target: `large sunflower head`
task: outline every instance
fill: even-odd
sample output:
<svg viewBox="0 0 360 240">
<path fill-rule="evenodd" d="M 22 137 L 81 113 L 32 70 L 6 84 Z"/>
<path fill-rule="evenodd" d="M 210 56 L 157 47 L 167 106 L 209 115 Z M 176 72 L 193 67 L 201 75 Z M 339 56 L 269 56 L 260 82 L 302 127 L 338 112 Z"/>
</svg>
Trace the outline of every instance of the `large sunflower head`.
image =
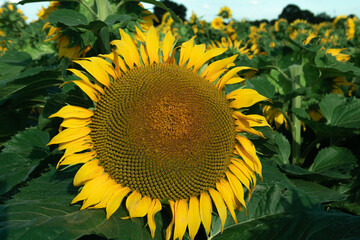
<svg viewBox="0 0 360 240">
<path fill-rule="evenodd" d="M 155 29 L 151 27 L 147 33 L 137 30 L 138 42 L 120 29 L 121 40 L 111 42 L 115 49 L 112 53 L 73 61 L 83 69 L 68 69 L 80 79 L 74 81 L 95 103 L 94 110 L 68 105 L 49 117 L 63 117 L 60 133 L 53 137 L 49 144 L 59 144 L 59 149 L 66 151 L 57 166 L 83 164 L 75 176 L 74 185 L 83 187 L 72 203 L 82 201 L 82 208 L 106 208 L 106 217 L 109 218 L 118 208 L 124 198 L 130 218 L 147 216 L 149 228 L 153 237 L 155 233 L 154 215 L 162 209 L 161 200 L 167 200 L 173 214 L 172 220 L 166 231 L 167 239 L 171 237 L 182 239 L 187 228 L 193 240 L 201 223 L 209 234 L 213 201 L 224 227 L 228 209 L 236 223 L 235 209 L 240 210 L 246 208 L 244 197 L 244 185 L 250 195 L 256 183 L 256 173 L 261 177 L 262 167 L 253 144 L 245 135 L 254 134 L 263 137 L 262 133 L 254 129 L 255 126 L 268 126 L 264 117 L 257 115 L 245 115 L 241 110 L 266 99 L 251 89 L 237 89 L 225 95 L 224 85 L 244 81 L 236 74 L 249 67 L 232 67 L 237 55 L 219 60 L 207 65 L 208 60 L 225 52 L 227 48 L 216 48 L 206 51 L 205 45 L 194 45 L 194 38 L 182 44 L 180 48 L 174 48 L 175 39 L 169 31 L 161 42 Z"/>
</svg>

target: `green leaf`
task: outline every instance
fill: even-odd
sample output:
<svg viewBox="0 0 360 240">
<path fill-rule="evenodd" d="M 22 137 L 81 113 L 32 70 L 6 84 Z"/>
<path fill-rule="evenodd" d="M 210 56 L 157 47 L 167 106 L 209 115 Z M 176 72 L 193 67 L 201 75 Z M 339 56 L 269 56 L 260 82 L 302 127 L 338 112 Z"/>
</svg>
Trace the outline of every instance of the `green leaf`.
<svg viewBox="0 0 360 240">
<path fill-rule="evenodd" d="M 353 65 L 355 64 L 348 62 L 341 63 L 343 62 L 341 62 L 337 61 L 335 57 L 329 54 L 326 54 L 324 50 L 319 50 L 316 55 L 314 61 L 316 65 L 321 72 L 321 77 L 324 79 L 330 77 L 344 76 L 345 74 L 351 76 L 360 76 L 360 68 Z"/>
<path fill-rule="evenodd" d="M 291 153 L 291 149 L 289 141 L 287 140 L 285 136 L 280 133 L 274 130 L 272 139 L 269 141 L 273 140 L 274 142 L 277 146 L 277 152 L 273 157 L 274 160 L 279 164 L 289 164 L 289 158 Z"/>
<path fill-rule="evenodd" d="M 343 96 L 336 94 L 330 94 L 325 96 L 322 100 L 319 105 L 322 113 L 327 120 L 327 124 L 330 125 L 347 128 L 355 128 L 360 129 L 360 99 L 352 98 L 347 99 Z"/>
<path fill-rule="evenodd" d="M 46 70 L 42 67 L 35 68 L 31 68 L 21 73 L 14 79 L 10 79 L 6 80 L 7 83 L 3 85 L 0 85 L 0 101 L 4 100 L 14 94 L 23 94 L 36 91 L 40 89 L 43 89 L 50 86 L 55 86 L 63 83 L 62 73 L 60 71 L 52 70 Z"/>
<path fill-rule="evenodd" d="M 247 83 L 245 84 L 247 87 L 255 90 L 260 94 L 271 99 L 272 98 L 274 97 L 275 93 L 275 86 L 269 82 L 266 78 L 262 77 L 256 77 L 252 79 L 245 82 Z"/>
<path fill-rule="evenodd" d="M 356 239 L 360 238 L 360 217 L 342 213 L 333 212 L 329 213 L 324 211 L 298 211 L 294 213 L 286 213 L 264 216 L 234 225 L 224 230 L 223 234 L 219 234 L 213 237 L 213 239 L 239 239 L 243 240 L 262 239 L 308 239 L 327 240 L 350 239 Z"/>
<path fill-rule="evenodd" d="M 305 192 L 315 198 L 321 203 L 325 203 L 330 202 L 346 200 L 347 196 L 324 186 L 311 181 L 306 181 L 299 179 L 293 179 L 292 181 L 296 188 L 303 190 Z"/>
<path fill-rule="evenodd" d="M 77 11 L 70 9 L 58 9 L 55 11 L 50 13 L 49 16 L 49 20 L 50 24 L 54 26 L 59 23 L 63 24 L 67 26 L 72 26 L 87 25 L 88 22 L 86 17 L 84 15 Z"/>
<path fill-rule="evenodd" d="M 5 83 L 5 79 L 15 76 L 21 72 L 32 60 L 30 55 L 24 52 L 20 52 L 11 50 L 4 52 L 2 56 L 0 58 L 0 85 Z"/>
<path fill-rule="evenodd" d="M 308 126 L 310 127 L 316 132 L 322 135 L 327 136 L 347 136 L 351 135 L 358 134 L 360 133 L 358 130 L 354 129 L 341 127 L 330 125 L 324 124 L 326 123 L 311 121 L 305 109 L 299 108 L 291 108 L 292 112 L 302 121 Z"/>
<path fill-rule="evenodd" d="M 5 144 L 0 156 L 0 162 L 1 166 L 0 171 L 0 195 L 8 191 L 16 185 L 27 179 L 29 175 L 41 161 L 49 155 L 49 150 L 46 144 L 50 141 L 49 134 L 46 132 L 41 131 L 35 128 L 29 128 L 15 135 Z"/>
<path fill-rule="evenodd" d="M 121 23 L 136 19 L 133 15 L 125 14 L 114 14 L 110 15 L 103 21 L 110 27 L 116 23 L 119 22 Z"/>
<path fill-rule="evenodd" d="M 79 210 L 80 205 L 70 205 L 71 200 L 76 196 L 77 189 L 72 186 L 72 181 L 75 174 L 75 169 L 57 172 L 52 166 L 48 172 L 30 182 L 28 186 L 20 189 L 20 193 L 16 194 L 13 199 L 0 206 L 0 239 L 13 239 L 17 240 L 24 239 L 77 239 L 82 236 L 92 234 L 96 234 L 111 239 L 152 239 L 144 218 L 136 218 L 124 220 L 120 218 L 129 215 L 121 206 L 107 221 L 104 209 L 88 210 Z M 162 225 L 161 216 L 158 212 L 155 216 L 157 224 L 155 239 L 162 239 Z"/>
<path fill-rule="evenodd" d="M 309 169 L 309 170 L 314 172 L 319 173 L 326 175 L 334 175 L 340 177 L 347 178 L 345 177 L 350 177 L 350 172 L 356 163 L 357 159 L 356 158 L 351 151 L 345 148 L 335 147 L 329 147 L 321 150 L 318 154 L 314 160 L 314 162 Z"/>
<path fill-rule="evenodd" d="M 263 182 L 258 182 L 249 202 L 247 204 L 247 212 L 236 212 L 237 219 L 239 224 L 243 224 L 250 221 L 254 221 L 268 217 L 285 215 L 307 210 L 318 206 L 315 200 L 305 193 L 294 188 L 290 180 L 275 166 L 274 162 L 270 160 L 263 161 Z M 210 235 L 212 237 L 222 237 L 221 232 L 221 222 L 218 216 L 213 216 L 212 227 Z M 225 225 L 225 231 L 229 228 L 236 226 L 236 225 L 229 213 Z"/>
</svg>

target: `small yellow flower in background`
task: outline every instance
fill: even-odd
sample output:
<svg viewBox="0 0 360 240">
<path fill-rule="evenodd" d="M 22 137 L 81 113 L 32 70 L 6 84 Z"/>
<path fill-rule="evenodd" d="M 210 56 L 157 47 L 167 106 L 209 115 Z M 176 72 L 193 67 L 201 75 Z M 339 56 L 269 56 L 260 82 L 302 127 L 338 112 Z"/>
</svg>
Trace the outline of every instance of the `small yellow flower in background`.
<svg viewBox="0 0 360 240">
<path fill-rule="evenodd" d="M 218 14 L 218 16 L 219 16 L 225 19 L 232 18 L 232 12 L 230 8 L 225 6 L 221 8 Z"/>
<path fill-rule="evenodd" d="M 341 77 L 336 77 L 333 81 L 333 88 L 332 93 L 341 94 L 339 95 L 344 95 L 344 93 L 342 89 L 341 90 L 341 86 L 344 87 L 351 87 L 348 92 L 348 95 L 351 96 L 352 96 L 352 93 L 357 90 L 358 87 L 357 86 L 355 83 L 347 82 L 344 76 L 339 76 Z"/>
<path fill-rule="evenodd" d="M 313 32 L 311 32 L 308 36 L 303 42 L 303 45 L 305 45 L 309 44 L 311 40 L 317 37 L 317 35 Z"/>
<path fill-rule="evenodd" d="M 86 47 L 83 49 L 81 49 L 80 45 L 69 47 L 70 41 L 70 39 L 66 36 L 61 34 L 61 28 L 58 28 L 51 26 L 49 22 L 48 22 L 44 24 L 43 29 L 44 30 L 48 28 L 49 28 L 47 36 L 45 40 L 44 39 L 45 42 L 50 41 L 56 41 L 58 42 L 56 47 L 59 51 L 59 55 L 58 58 L 61 59 L 62 57 L 66 57 L 70 59 L 75 59 L 80 57 L 84 57 L 89 50 L 92 49 L 90 45 Z"/>
<path fill-rule="evenodd" d="M 212 41 L 212 43 L 207 46 L 209 48 L 207 49 L 220 48 L 227 48 L 232 51 L 235 52 L 246 55 L 247 56 L 250 58 L 252 58 L 252 56 L 250 52 L 250 48 L 249 50 L 246 45 L 244 45 L 242 41 L 235 40 L 231 40 L 228 36 L 228 38 L 223 37 L 222 36 L 221 41 Z"/>
<path fill-rule="evenodd" d="M 347 21 L 347 28 L 346 32 L 347 40 L 350 40 L 354 38 L 355 34 L 355 24 L 353 19 L 352 18 L 348 18 Z"/>
<path fill-rule="evenodd" d="M 37 14 L 38 18 L 41 19 L 48 19 L 49 14 L 54 11 L 60 6 L 60 2 L 58 1 L 51 1 L 49 6 L 46 8 L 42 7 Z"/>
<path fill-rule="evenodd" d="M 287 24 L 289 22 L 285 19 L 281 18 L 275 22 L 274 27 L 276 32 L 279 32 L 280 30 L 280 25 L 283 23 Z"/>
<path fill-rule="evenodd" d="M 221 17 L 217 17 L 216 19 L 215 17 L 211 23 L 212 28 L 217 29 L 219 30 L 223 28 L 223 19 Z"/>
<path fill-rule="evenodd" d="M 275 42 L 271 42 L 269 45 L 269 47 L 274 48 L 275 48 Z"/>
<path fill-rule="evenodd" d="M 321 115 L 321 110 L 319 109 L 317 110 L 310 110 L 310 113 L 309 111 L 308 115 L 312 120 L 317 122 L 321 120 L 323 118 L 324 118 L 322 114 Z"/>
<path fill-rule="evenodd" d="M 331 55 L 337 58 L 335 59 L 340 62 L 344 62 L 343 63 L 349 60 L 350 59 L 350 55 L 341 53 L 341 51 L 345 50 L 347 48 L 343 48 L 339 49 L 329 49 L 325 52 L 328 54 L 332 54 Z"/>
<path fill-rule="evenodd" d="M 267 105 L 263 107 L 263 114 L 270 125 L 274 123 L 275 123 L 276 130 L 277 129 L 278 129 L 283 125 L 285 125 L 285 127 L 288 131 L 288 125 L 287 121 L 285 117 L 277 108 Z"/>
<path fill-rule="evenodd" d="M 194 12 L 193 10 L 192 15 L 190 18 L 189 24 L 190 22 L 190 24 L 194 24 L 198 19 L 197 15 L 194 13 Z"/>
<path fill-rule="evenodd" d="M 110 43 L 116 48 L 112 53 L 73 61 L 84 70 L 67 69 L 79 78 L 72 82 L 82 89 L 96 105 L 94 110 L 68 105 L 49 117 L 59 117 L 64 119 L 59 132 L 48 144 L 59 144 L 59 150 L 66 150 L 57 166 L 83 164 L 76 174 L 74 180 L 74 185 L 83 187 L 72 203 L 82 201 L 82 208 L 105 208 L 107 220 L 119 208 L 123 199 L 130 218 L 147 216 L 147 221 L 152 237 L 155 236 L 156 223 L 153 216 L 162 209 L 161 200 L 168 200 L 172 213 L 172 220 L 166 231 L 166 239 L 182 239 L 187 229 L 193 240 L 202 222 L 207 233 L 210 232 L 213 204 L 216 208 L 223 228 L 229 211 L 236 223 L 235 209 L 242 211 L 246 208 L 243 188 L 246 188 L 250 196 L 257 182 L 256 174 L 262 177 L 262 167 L 253 144 L 245 135 L 252 134 L 264 137 L 262 133 L 252 127 L 269 126 L 264 117 L 259 115 L 246 115 L 241 111 L 256 103 L 268 99 L 251 89 L 237 89 L 227 94 L 223 91 L 225 85 L 240 82 L 237 73 L 250 67 L 232 67 L 237 55 L 222 59 L 205 66 L 209 60 L 225 52 L 227 48 L 215 48 L 207 51 L 204 44 L 194 45 L 194 37 L 182 44 L 180 48 L 175 48 L 175 37 L 168 31 L 162 44 L 155 29 L 151 27 L 148 32 L 136 31 L 141 40 L 137 41 L 120 29 L 121 40 L 115 40 Z M 174 57 L 178 50 L 179 60 Z M 202 65 L 207 67 L 200 72 Z"/>
<path fill-rule="evenodd" d="M 348 17 L 345 15 L 340 15 L 336 17 L 333 21 L 333 25 L 336 26 L 337 22 L 342 19 L 346 19 Z"/>
<path fill-rule="evenodd" d="M 13 4 L 10 3 L 7 5 L 9 10 L 12 11 L 14 11 L 14 7 Z"/>
</svg>

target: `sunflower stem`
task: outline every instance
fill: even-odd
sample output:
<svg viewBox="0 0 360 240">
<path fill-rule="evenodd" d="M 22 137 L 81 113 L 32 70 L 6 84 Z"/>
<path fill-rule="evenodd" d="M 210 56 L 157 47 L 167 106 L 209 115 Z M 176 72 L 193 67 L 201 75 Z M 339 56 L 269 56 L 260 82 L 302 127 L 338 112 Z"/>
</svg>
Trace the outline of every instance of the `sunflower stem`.
<svg viewBox="0 0 360 240">
<path fill-rule="evenodd" d="M 91 7 L 88 6 L 83 0 L 79 0 L 79 3 L 83 5 L 90 13 L 94 18 L 95 19 L 99 19 L 97 15 L 91 8 Z"/>
<path fill-rule="evenodd" d="M 97 9 L 97 13 L 98 17 L 101 21 L 103 21 L 108 17 L 109 13 L 109 8 L 108 4 L 109 4 L 107 0 L 95 0 Z"/>
<path fill-rule="evenodd" d="M 115 14 L 121 6 L 125 3 L 127 2 L 124 0 L 123 0 L 119 2 L 115 7 L 112 12 L 112 14 Z"/>
<path fill-rule="evenodd" d="M 299 119 L 297 118 L 295 114 L 292 114 L 292 121 L 293 125 L 291 130 L 292 134 L 292 163 L 295 164 L 299 164 L 300 157 L 301 135 L 301 123 Z M 294 91 L 299 88 L 300 88 L 300 79 L 303 74 L 302 65 L 293 65 L 289 67 L 290 74 L 292 82 L 292 90 Z M 301 108 L 301 100 L 302 102 L 301 96 L 297 96 L 292 99 L 292 108 Z"/>
</svg>

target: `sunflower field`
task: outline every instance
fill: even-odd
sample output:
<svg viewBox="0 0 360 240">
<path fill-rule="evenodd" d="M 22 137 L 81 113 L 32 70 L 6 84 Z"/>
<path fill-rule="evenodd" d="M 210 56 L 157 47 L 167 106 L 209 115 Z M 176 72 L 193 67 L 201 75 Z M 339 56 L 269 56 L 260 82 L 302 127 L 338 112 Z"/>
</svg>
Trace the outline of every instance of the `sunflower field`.
<svg viewBox="0 0 360 240">
<path fill-rule="evenodd" d="M 189 19 L 182 19 L 161 0 L 64 0 L 52 2 L 38 13 L 38 20 L 28 23 L 16 4 L 4 3 L 0 11 L 0 239 L 231 239 L 360 239 L 360 47 L 360 20 L 353 16 L 342 16 L 315 24 L 302 19 L 291 21 L 281 18 L 272 23 L 262 22 L 256 24 L 234 17 L 230 7 L 223 7 L 210 23 L 193 13 Z M 164 13 L 159 17 L 139 2 L 150 4 Z M 40 0 L 21 0 L 18 4 L 34 3 Z"/>
</svg>

